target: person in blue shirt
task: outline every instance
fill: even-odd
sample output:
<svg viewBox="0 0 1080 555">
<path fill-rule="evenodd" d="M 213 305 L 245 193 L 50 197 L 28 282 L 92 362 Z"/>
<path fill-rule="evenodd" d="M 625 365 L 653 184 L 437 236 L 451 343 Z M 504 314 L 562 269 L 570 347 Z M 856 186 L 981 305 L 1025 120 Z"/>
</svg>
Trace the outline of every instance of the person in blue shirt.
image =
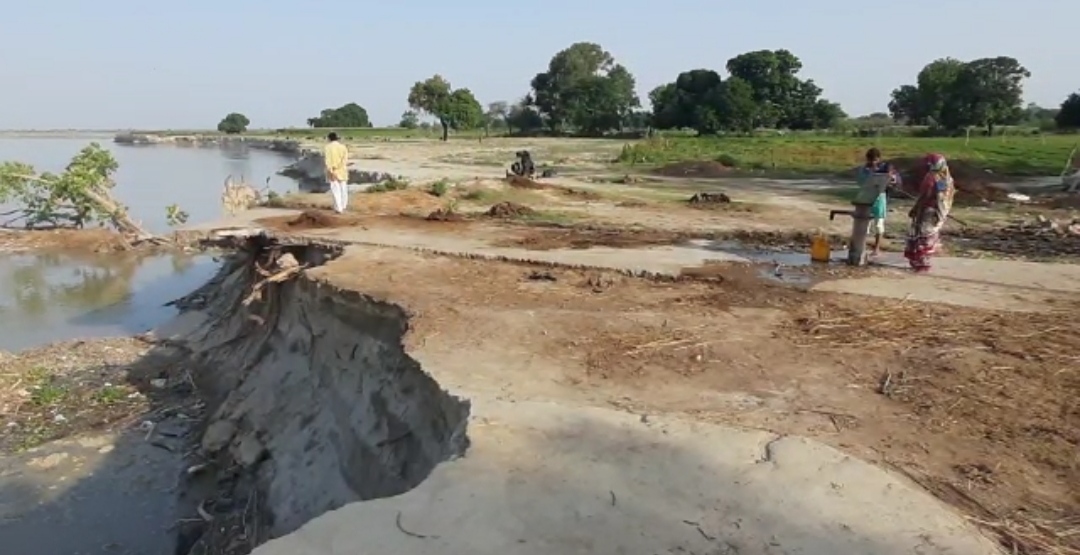
<svg viewBox="0 0 1080 555">
<path fill-rule="evenodd" d="M 865 156 L 866 160 L 865 164 L 858 169 L 857 182 L 860 186 L 873 174 L 884 173 L 891 175 L 890 187 L 898 186 L 900 181 L 899 175 L 889 163 L 883 161 L 879 148 L 872 148 L 867 151 Z M 882 192 L 875 200 L 870 210 L 871 220 L 869 224 L 868 234 L 872 234 L 874 238 L 872 257 L 880 255 L 881 244 L 885 233 L 885 220 L 887 212 L 887 192 Z"/>
</svg>

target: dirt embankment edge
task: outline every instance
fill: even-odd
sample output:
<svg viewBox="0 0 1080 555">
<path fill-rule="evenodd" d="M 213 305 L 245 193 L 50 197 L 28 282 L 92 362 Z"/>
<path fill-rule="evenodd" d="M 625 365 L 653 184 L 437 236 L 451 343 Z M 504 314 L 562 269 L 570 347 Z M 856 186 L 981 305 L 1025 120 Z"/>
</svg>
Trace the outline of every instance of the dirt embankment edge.
<svg viewBox="0 0 1080 555">
<path fill-rule="evenodd" d="M 193 377 L 209 408 L 196 450 L 192 476 L 183 491 L 190 509 L 202 521 L 181 531 L 180 553 L 245 553 L 271 538 L 290 533 L 313 518 L 351 502 L 397 495 L 416 487 L 441 462 L 463 455 L 469 444 L 466 432 L 471 403 L 447 392 L 406 353 L 402 343 L 410 317 L 401 307 L 305 277 L 303 269 L 320 265 L 340 255 L 340 246 L 294 243 L 258 236 L 234 240 L 240 248 L 227 258 L 216 277 L 196 291 L 175 302 L 182 314 L 159 334 L 163 342 L 187 348 L 200 371 Z"/>
</svg>

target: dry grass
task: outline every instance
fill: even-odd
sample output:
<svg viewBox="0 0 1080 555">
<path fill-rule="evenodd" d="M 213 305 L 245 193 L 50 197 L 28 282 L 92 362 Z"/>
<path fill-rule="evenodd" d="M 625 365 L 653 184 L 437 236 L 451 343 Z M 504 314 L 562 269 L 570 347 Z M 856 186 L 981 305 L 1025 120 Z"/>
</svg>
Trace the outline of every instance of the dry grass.
<svg viewBox="0 0 1080 555">
<path fill-rule="evenodd" d="M 150 402 L 130 381 L 128 371 L 151 347 L 145 343 L 131 338 L 88 342 L 77 341 L 54 344 L 5 357 L 0 375 L 0 414 L 4 414 L 4 427 L 0 429 L 0 452 L 26 449 L 73 433 L 114 423 L 146 410 Z"/>
<path fill-rule="evenodd" d="M 1075 456 L 1080 437 L 1080 323 L 1075 318 L 1076 306 L 1054 313 L 1005 313 L 956 309 L 930 304 L 889 301 L 872 310 L 823 305 L 791 322 L 792 339 L 803 346 L 824 349 L 864 349 L 894 353 L 894 360 L 876 380 L 879 394 L 910 407 L 912 416 L 927 433 L 944 433 L 980 444 L 980 452 L 964 454 L 980 462 L 953 468 L 952 476 L 896 462 L 893 466 L 939 497 L 963 510 L 974 522 L 992 531 L 1009 552 L 1023 554 L 1080 555 L 1080 469 Z"/>
</svg>

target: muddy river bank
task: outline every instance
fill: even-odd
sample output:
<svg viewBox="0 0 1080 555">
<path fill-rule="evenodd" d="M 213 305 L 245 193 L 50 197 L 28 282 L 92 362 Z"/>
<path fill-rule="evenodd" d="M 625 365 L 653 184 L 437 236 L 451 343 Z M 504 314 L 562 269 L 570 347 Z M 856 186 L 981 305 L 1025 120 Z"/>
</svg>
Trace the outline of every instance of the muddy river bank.
<svg viewBox="0 0 1080 555">
<path fill-rule="evenodd" d="M 463 454 L 468 444 L 465 431 L 470 404 L 445 392 L 401 346 L 408 320 L 401 308 L 300 277 L 300 270 L 323 264 L 340 254 L 341 247 L 279 243 L 259 238 L 231 244 L 219 265 L 210 254 L 159 254 L 137 258 L 65 254 L 8 255 L 0 263 L 13 294 L 4 323 L 23 322 L 4 331 L 13 352 L 0 353 L 5 371 L 0 386 L 0 542 L 18 552 L 49 554 L 92 553 L 245 553 L 266 540 L 291 532 L 316 516 L 350 502 L 400 494 L 418 485 L 437 463 Z M 81 340 L 47 342 L 67 334 L 80 334 Z M 93 340 L 94 332 L 122 337 Z M 366 372 L 347 371 L 359 364 Z"/>
</svg>

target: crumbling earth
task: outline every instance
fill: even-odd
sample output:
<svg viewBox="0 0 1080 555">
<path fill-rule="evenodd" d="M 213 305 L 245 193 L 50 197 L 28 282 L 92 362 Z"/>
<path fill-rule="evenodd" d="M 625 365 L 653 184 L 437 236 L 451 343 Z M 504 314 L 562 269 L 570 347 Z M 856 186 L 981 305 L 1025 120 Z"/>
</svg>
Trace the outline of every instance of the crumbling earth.
<svg viewBox="0 0 1080 555">
<path fill-rule="evenodd" d="M 536 212 L 532 208 L 509 201 L 505 201 L 493 205 L 486 213 L 487 216 L 495 218 L 516 218 L 533 214 Z"/>
</svg>

